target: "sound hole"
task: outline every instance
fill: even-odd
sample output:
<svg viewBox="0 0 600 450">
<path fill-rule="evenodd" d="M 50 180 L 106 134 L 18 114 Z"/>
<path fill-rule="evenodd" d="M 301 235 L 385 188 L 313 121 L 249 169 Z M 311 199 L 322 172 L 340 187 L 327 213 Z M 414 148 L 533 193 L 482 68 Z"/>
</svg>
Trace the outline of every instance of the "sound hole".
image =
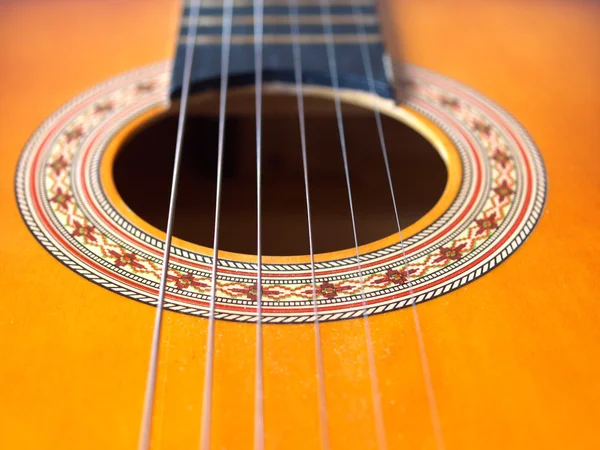
<svg viewBox="0 0 600 450">
<path fill-rule="evenodd" d="M 308 253 L 307 216 L 296 98 L 288 95 L 266 95 L 264 99 L 262 185 L 263 255 L 299 255 Z M 335 113 L 331 99 L 306 97 L 306 134 L 314 248 L 317 254 L 355 247 L 354 242 L 344 167 Z M 255 254 L 257 245 L 256 224 L 256 139 L 253 92 L 240 92 L 229 95 L 224 158 L 220 229 L 220 249 L 240 253 Z M 212 248 L 214 226 L 218 125 L 218 103 L 215 95 L 207 95 L 192 100 L 186 123 L 174 234 L 179 238 Z M 114 180 L 120 195 L 135 213 L 154 226 L 164 231 L 166 227 L 177 126 L 177 105 L 171 110 L 140 129 L 130 137 L 118 154 L 114 166 Z M 359 244 L 369 243 L 398 232 L 374 114 L 372 111 L 344 104 L 343 113 L 353 200 Z M 391 118 L 383 117 L 383 125 L 401 225 L 407 227 L 428 212 L 441 196 L 447 181 L 446 167 L 439 154 L 426 139 L 409 127 Z"/>
</svg>

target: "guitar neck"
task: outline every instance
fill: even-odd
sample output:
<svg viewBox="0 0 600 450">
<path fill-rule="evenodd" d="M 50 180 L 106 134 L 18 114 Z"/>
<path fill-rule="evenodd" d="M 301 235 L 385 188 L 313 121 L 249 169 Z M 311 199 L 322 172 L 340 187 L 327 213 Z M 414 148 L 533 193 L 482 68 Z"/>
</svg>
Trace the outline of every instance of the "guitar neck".
<svg viewBox="0 0 600 450">
<path fill-rule="evenodd" d="M 376 7 L 372 0 L 265 0 L 263 15 L 263 79 L 267 82 L 280 82 L 291 83 L 295 81 L 294 51 L 299 49 L 302 83 L 323 86 L 334 86 L 336 77 L 340 88 L 371 90 L 386 98 L 394 98 L 394 91 L 386 64 L 386 55 Z M 233 0 L 231 28 L 229 33 L 228 8 L 229 2 L 225 0 L 202 0 L 198 20 L 192 17 L 192 2 L 187 0 L 183 6 L 171 85 L 171 98 L 176 99 L 181 95 L 186 48 L 190 26 L 197 24 L 191 76 L 191 92 L 198 92 L 218 88 L 221 76 L 221 65 L 223 54 L 229 55 L 228 81 L 230 86 L 241 86 L 254 83 L 255 74 L 255 36 L 254 5 L 252 0 Z M 330 65 L 333 59 L 335 63 L 332 79 Z M 226 45 L 230 37 L 229 52 Z"/>
</svg>

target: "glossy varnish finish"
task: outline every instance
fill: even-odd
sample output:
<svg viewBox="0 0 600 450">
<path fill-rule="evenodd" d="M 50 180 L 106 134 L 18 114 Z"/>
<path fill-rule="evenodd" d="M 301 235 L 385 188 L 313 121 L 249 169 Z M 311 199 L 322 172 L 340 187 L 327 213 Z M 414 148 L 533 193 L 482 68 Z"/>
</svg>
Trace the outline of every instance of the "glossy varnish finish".
<svg viewBox="0 0 600 450">
<path fill-rule="evenodd" d="M 406 1 L 396 12 L 405 44 L 405 57 L 412 62 L 451 76 L 483 92 L 511 112 L 528 129 L 543 154 L 549 176 L 549 203 L 537 229 L 521 249 L 491 273 L 462 289 L 418 307 L 446 448 L 597 448 L 595 428 L 600 412 L 599 315 L 595 268 L 600 245 L 596 239 L 600 188 L 597 180 L 600 102 L 600 9 L 594 2 L 476 1 Z M 0 128 L 1 214 L 3 221 L 0 318 L 0 442 L 3 448 L 136 448 L 154 309 L 118 296 L 89 283 L 57 262 L 34 240 L 19 215 L 13 193 L 14 171 L 21 148 L 39 123 L 72 96 L 120 72 L 173 56 L 179 4 L 169 1 L 80 2 L 0 1 Z M 311 326 L 264 326 L 266 448 L 316 448 L 319 443 L 313 331 Z M 436 448 L 410 308 L 370 318 L 389 448 Z M 198 448 L 207 321 L 179 314 L 166 313 L 153 434 L 153 448 Z M 376 444 L 362 320 L 322 324 L 330 438 L 333 448 L 375 448 Z M 212 432 L 214 448 L 247 448 L 252 444 L 255 329 L 252 325 L 217 322 Z"/>
</svg>

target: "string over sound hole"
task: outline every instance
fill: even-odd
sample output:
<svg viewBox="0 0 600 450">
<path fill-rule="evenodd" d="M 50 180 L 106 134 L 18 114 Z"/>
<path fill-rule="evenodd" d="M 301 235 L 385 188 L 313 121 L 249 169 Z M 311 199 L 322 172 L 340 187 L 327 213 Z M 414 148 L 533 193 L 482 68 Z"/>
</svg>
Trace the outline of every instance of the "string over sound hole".
<svg viewBox="0 0 600 450">
<path fill-rule="evenodd" d="M 285 95 L 266 95 L 264 99 L 263 126 L 263 254 L 284 256 L 308 254 L 307 219 L 296 98 Z M 339 137 L 332 100 L 307 97 L 307 150 L 315 252 L 322 253 L 350 248 L 354 245 Z M 239 91 L 229 95 L 221 214 L 220 249 L 239 253 L 254 254 L 256 250 L 256 200 L 254 95 L 251 91 Z M 212 246 L 214 219 L 217 145 L 218 105 L 211 94 L 193 100 L 187 121 L 175 224 L 175 236 L 208 247 Z M 172 110 L 142 128 L 126 142 L 115 161 L 114 176 L 116 187 L 126 203 L 135 213 L 157 228 L 165 231 L 177 121 L 175 104 Z M 343 110 L 359 243 L 367 244 L 397 232 L 394 213 L 373 111 L 345 104 Z M 398 121 L 385 117 L 383 123 L 402 228 L 412 224 L 429 211 L 441 197 L 447 182 L 446 167 L 436 149 L 417 132 Z"/>
</svg>

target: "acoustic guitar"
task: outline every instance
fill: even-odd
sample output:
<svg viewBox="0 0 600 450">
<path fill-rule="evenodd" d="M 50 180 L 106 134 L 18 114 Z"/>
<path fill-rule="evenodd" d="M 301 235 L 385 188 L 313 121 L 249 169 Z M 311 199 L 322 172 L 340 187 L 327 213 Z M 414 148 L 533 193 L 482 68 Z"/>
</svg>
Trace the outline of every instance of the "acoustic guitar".
<svg viewBox="0 0 600 450">
<path fill-rule="evenodd" d="M 600 4 L 592 1 L 507 1 L 235 0 L 128 0 L 80 1 L 0 0 L 1 217 L 3 223 L 0 318 L 0 447 L 6 449 L 314 449 L 596 449 L 599 445 L 600 398 L 598 253 L 600 70 Z"/>
</svg>

